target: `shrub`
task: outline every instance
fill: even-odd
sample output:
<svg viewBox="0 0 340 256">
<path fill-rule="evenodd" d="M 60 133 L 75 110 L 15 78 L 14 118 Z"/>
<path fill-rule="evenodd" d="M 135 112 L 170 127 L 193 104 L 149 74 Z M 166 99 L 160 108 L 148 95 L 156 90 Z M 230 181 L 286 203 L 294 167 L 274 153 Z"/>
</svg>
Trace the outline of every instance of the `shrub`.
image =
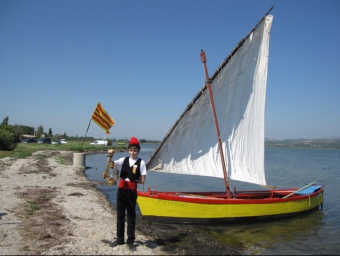
<svg viewBox="0 0 340 256">
<path fill-rule="evenodd" d="M 0 129 L 0 150 L 8 151 L 12 151 L 16 148 L 17 144 L 17 143 L 14 142 L 14 134 L 10 132 L 5 130 L 6 129 Z"/>
</svg>

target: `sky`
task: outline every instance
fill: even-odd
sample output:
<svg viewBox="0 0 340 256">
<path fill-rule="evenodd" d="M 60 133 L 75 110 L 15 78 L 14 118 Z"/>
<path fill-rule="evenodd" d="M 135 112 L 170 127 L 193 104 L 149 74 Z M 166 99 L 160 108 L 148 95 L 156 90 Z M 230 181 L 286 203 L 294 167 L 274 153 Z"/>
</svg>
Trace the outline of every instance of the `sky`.
<svg viewBox="0 0 340 256">
<path fill-rule="evenodd" d="M 169 0 L 29 0 L 0 0 L 0 121 L 8 116 L 10 125 L 25 125 L 36 128 L 41 125 L 46 133 L 51 128 L 53 134 L 66 134 L 70 136 L 90 136 L 99 139 L 127 139 L 133 136 L 142 139 L 161 140 L 204 84 L 205 78 L 200 56 L 201 48 L 206 52 L 208 69 L 210 76 L 243 37 L 244 38 L 272 6 L 273 23 L 270 36 L 269 61 L 265 116 L 265 137 L 272 139 L 293 139 L 298 138 L 313 139 L 340 136 L 340 52 L 339 48 L 340 34 L 340 1 L 336 0 Z M 90 119 L 99 101 L 116 122 L 108 134 Z"/>
</svg>

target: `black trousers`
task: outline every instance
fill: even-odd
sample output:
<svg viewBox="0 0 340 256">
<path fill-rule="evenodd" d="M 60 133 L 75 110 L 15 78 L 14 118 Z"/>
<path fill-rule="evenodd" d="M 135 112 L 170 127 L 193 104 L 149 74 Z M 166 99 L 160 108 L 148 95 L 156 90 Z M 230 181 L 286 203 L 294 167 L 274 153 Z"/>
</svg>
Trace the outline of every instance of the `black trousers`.
<svg viewBox="0 0 340 256">
<path fill-rule="evenodd" d="M 135 239 L 135 228 L 136 212 L 137 190 L 123 189 L 119 188 L 117 194 L 117 243 L 124 243 L 125 221 L 125 210 L 127 214 L 127 243 L 133 243 Z"/>
</svg>

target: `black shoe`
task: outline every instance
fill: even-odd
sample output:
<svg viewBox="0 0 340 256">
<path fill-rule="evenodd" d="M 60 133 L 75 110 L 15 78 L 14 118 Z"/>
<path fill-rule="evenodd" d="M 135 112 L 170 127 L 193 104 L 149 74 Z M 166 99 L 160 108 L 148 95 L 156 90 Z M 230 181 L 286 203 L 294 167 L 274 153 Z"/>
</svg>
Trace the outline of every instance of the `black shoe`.
<svg viewBox="0 0 340 256">
<path fill-rule="evenodd" d="M 128 243 L 127 242 L 127 246 L 130 252 L 132 252 L 136 251 L 136 249 L 133 244 L 132 242 Z"/>
<path fill-rule="evenodd" d="M 114 242 L 109 244 L 110 247 L 115 247 L 119 245 L 123 245 L 124 243 L 125 242 L 120 242 L 116 241 Z"/>
</svg>

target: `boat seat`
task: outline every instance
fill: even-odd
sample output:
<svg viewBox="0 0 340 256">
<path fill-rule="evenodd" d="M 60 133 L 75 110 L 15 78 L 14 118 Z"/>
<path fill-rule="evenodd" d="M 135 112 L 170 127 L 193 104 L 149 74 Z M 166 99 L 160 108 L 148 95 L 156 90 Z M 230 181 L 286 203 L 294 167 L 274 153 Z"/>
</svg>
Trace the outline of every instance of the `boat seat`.
<svg viewBox="0 0 340 256">
<path fill-rule="evenodd" d="M 314 185 L 316 186 L 312 186 L 302 190 L 298 192 L 295 193 L 298 195 L 306 195 L 311 194 L 315 192 L 321 188 L 322 188 L 322 185 Z"/>
</svg>

